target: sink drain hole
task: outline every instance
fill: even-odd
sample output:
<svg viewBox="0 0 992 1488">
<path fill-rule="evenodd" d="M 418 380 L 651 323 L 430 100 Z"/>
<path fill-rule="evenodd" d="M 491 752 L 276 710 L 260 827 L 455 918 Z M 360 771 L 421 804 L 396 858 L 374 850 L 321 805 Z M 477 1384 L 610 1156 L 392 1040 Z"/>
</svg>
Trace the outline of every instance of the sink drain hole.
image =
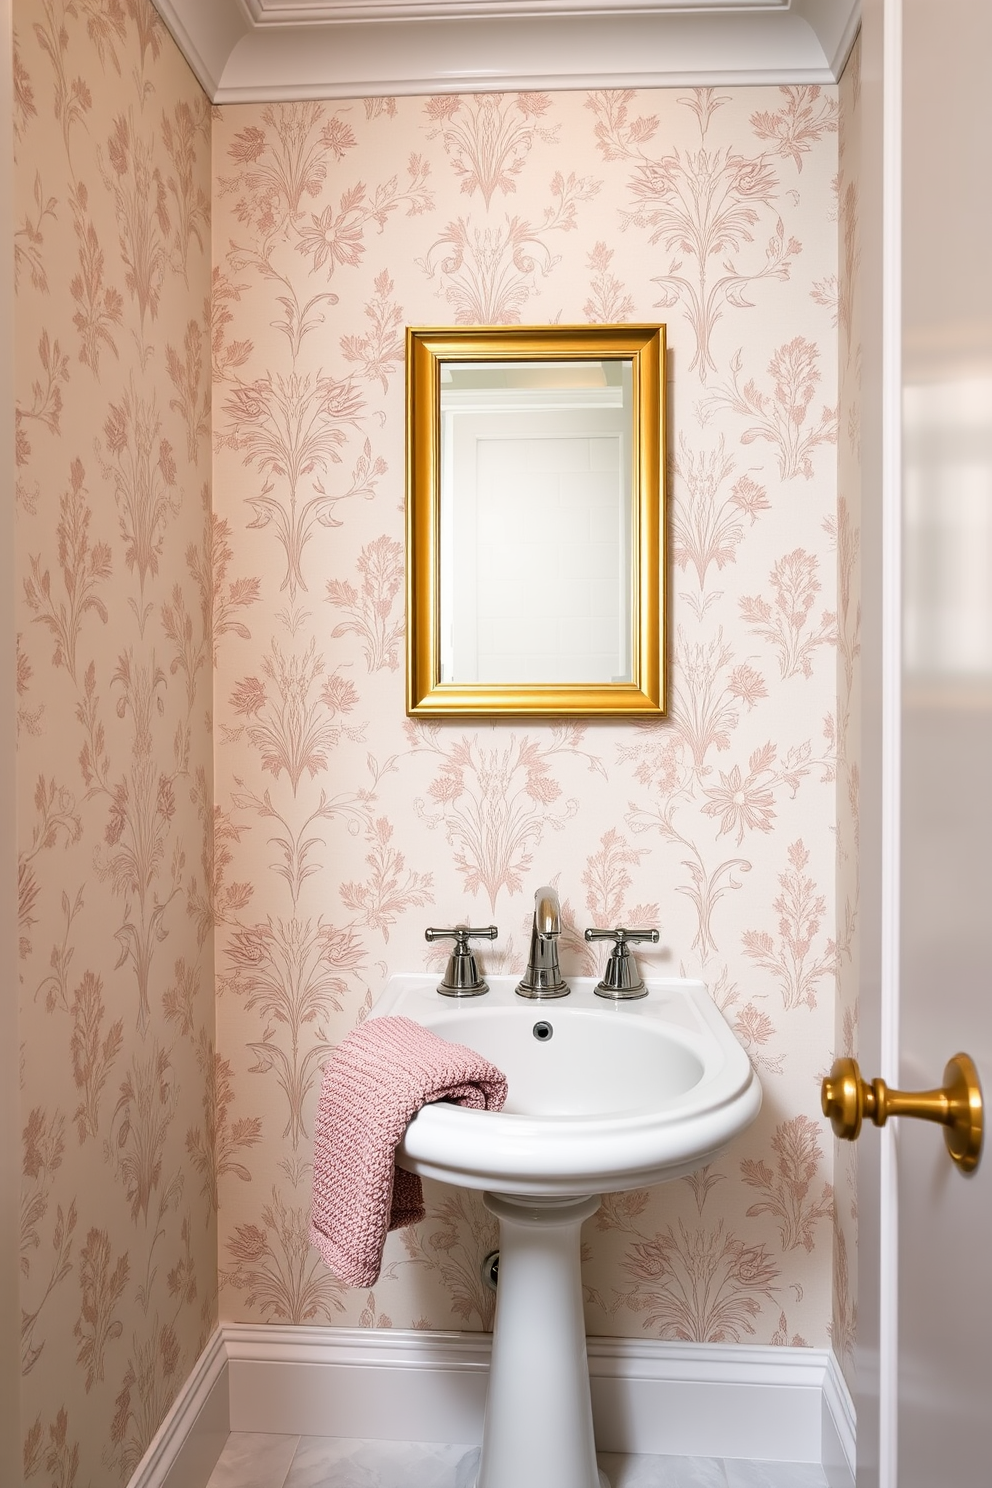
<svg viewBox="0 0 992 1488">
<path fill-rule="evenodd" d="M 533 1036 L 540 1041 L 546 1041 L 552 1038 L 554 1030 L 552 1025 L 548 1022 L 543 1020 L 535 1023 L 533 1027 Z"/>
<path fill-rule="evenodd" d="M 483 1260 L 481 1267 L 481 1276 L 486 1287 L 495 1292 L 498 1284 L 499 1256 L 499 1251 L 495 1250 L 487 1254 Z"/>
</svg>

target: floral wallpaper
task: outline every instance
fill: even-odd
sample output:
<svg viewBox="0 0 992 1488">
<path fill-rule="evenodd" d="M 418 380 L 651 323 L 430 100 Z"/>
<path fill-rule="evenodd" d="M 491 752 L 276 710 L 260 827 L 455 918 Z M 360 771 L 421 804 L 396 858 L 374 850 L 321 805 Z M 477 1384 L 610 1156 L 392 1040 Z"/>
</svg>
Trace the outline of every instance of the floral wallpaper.
<svg viewBox="0 0 992 1488">
<path fill-rule="evenodd" d="M 211 903 L 212 841 L 210 426 L 209 106 L 148 0 L 15 0 L 16 258 L 19 879 L 23 1152 L 21 1256 L 24 1479 L 63 1488 L 127 1481 L 215 1324 L 217 1308 L 215 1126 L 226 1108 L 227 1066 L 215 1047 Z"/>
<path fill-rule="evenodd" d="M 840 84 L 838 203 L 839 228 L 838 301 L 839 407 L 837 536 L 838 614 L 837 692 L 838 704 L 837 876 L 838 958 L 835 1051 L 847 1055 L 857 1054 L 859 962 L 858 953 L 860 694 L 860 536 L 861 480 L 860 441 L 861 339 L 859 268 L 861 254 L 859 217 L 860 153 L 861 44 L 858 40 Z M 831 1338 L 849 1384 L 854 1388 L 854 1351 L 857 1317 L 857 1144 L 835 1141 L 834 1146 L 835 1179 L 834 1292 Z"/>
<path fill-rule="evenodd" d="M 855 1320 L 853 1152 L 837 1150 L 819 1113 L 819 1079 L 836 1048 L 854 1046 L 856 1027 L 858 556 L 857 56 L 840 87 L 494 95 L 210 108 L 147 0 L 15 0 L 19 815 L 23 1151 L 22 1260 L 24 1474 L 59 1488 L 127 1481 L 218 1317 L 232 1320 L 483 1329 L 492 1319 L 478 1267 L 496 1232 L 478 1197 L 429 1183 L 427 1221 L 392 1237 L 373 1292 L 345 1289 L 307 1245 L 311 1133 L 321 1066 L 393 971 L 440 967 L 446 951 L 424 944 L 426 923 L 496 920 L 501 936 L 481 957 L 491 972 L 523 967 L 534 887 L 557 882 L 567 914 L 566 973 L 599 971 L 585 925 L 658 924 L 662 943 L 642 956 L 649 971 L 703 977 L 760 1071 L 766 1101 L 758 1123 L 718 1162 L 668 1186 L 606 1198 L 583 1236 L 589 1332 L 724 1342 L 833 1344 L 849 1365 Z M 664 722 L 409 722 L 403 708 L 403 327 L 407 324 L 665 320 L 669 342 L 672 711 Z"/>
<path fill-rule="evenodd" d="M 849 1173 L 835 1220 L 835 1151 L 819 1110 L 818 1081 L 837 1043 L 837 975 L 852 987 L 853 696 L 856 650 L 854 489 L 838 491 L 838 431 L 854 468 L 853 206 L 838 227 L 837 189 L 856 191 L 850 150 L 838 178 L 839 90 L 802 87 L 461 96 L 225 107 L 213 125 L 215 828 L 212 882 L 217 937 L 219 1082 L 216 1121 L 221 1315 L 255 1321 L 485 1329 L 492 1303 L 478 1272 L 495 1230 L 476 1196 L 429 1184 L 426 1222 L 389 1238 L 382 1278 L 370 1293 L 346 1290 L 307 1246 L 311 1129 L 321 1065 L 393 971 L 441 966 L 422 938 L 427 923 L 497 922 L 501 937 L 482 959 L 490 972 L 522 968 L 534 887 L 555 881 L 567 911 L 566 971 L 592 973 L 600 963 L 581 938 L 585 925 L 658 924 L 662 943 L 642 958 L 653 972 L 702 976 L 759 1069 L 766 1097 L 759 1121 L 726 1156 L 680 1182 L 606 1199 L 584 1232 L 587 1321 L 591 1333 L 707 1341 L 846 1345 L 851 1303 L 832 1296 L 851 1239 Z M 403 705 L 403 326 L 409 323 L 667 321 L 670 350 L 671 715 L 663 722 L 408 722 Z M 838 407 L 838 347 L 847 369 L 843 408 Z"/>
</svg>

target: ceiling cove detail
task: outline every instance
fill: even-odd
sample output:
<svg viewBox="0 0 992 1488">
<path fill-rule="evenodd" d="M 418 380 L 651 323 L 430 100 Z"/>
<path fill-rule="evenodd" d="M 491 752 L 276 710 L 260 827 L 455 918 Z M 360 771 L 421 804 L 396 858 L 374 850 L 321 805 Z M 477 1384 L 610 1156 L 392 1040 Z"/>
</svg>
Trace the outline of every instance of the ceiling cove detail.
<svg viewBox="0 0 992 1488">
<path fill-rule="evenodd" d="M 208 95 L 214 103 L 511 90 L 837 82 L 859 25 L 859 0 L 566 0 L 208 0 L 152 0 Z"/>
</svg>

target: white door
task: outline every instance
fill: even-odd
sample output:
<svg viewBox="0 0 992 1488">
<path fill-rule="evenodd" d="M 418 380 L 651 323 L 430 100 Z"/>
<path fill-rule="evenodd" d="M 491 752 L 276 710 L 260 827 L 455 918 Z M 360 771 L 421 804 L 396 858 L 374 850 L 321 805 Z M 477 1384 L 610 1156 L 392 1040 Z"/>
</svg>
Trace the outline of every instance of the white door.
<svg viewBox="0 0 992 1488">
<path fill-rule="evenodd" d="M 877 928 L 877 964 L 870 953 L 861 1069 L 910 1089 L 939 1085 L 946 1060 L 963 1050 L 976 1061 L 988 1101 L 992 1094 L 992 76 L 992 3 L 982 0 L 867 0 L 865 40 L 882 129 L 882 206 L 888 225 L 883 254 L 890 276 L 881 332 L 879 423 L 883 438 L 878 475 L 892 525 L 878 533 L 885 588 L 877 609 L 880 656 L 876 716 L 883 726 L 876 783 L 885 815 L 868 824 L 878 850 L 864 865 L 880 872 L 878 897 L 868 888 L 867 909 Z M 937 1127 L 903 1119 L 894 1133 L 869 1131 L 861 1136 L 863 1383 L 859 1409 L 859 1488 L 988 1488 L 992 1475 L 992 1142 L 977 1173 L 965 1178 L 950 1162 Z"/>
</svg>

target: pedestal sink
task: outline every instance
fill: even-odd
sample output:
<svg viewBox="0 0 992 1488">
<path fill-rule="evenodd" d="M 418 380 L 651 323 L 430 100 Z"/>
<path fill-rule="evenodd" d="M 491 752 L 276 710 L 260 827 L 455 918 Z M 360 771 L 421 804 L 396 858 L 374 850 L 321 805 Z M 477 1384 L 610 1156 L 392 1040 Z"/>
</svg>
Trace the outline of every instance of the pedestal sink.
<svg viewBox="0 0 992 1488">
<path fill-rule="evenodd" d="M 391 977 L 370 1016 L 405 1015 L 447 1039 L 475 1048 L 507 1073 L 509 1093 L 503 1112 L 486 1112 L 440 1103 L 426 1107 L 411 1121 L 396 1157 L 401 1166 L 424 1176 L 484 1191 L 484 1203 L 500 1220 L 499 1284 L 482 1452 L 477 1488 L 601 1488 L 607 1481 L 596 1467 L 579 1268 L 579 1235 L 582 1222 L 597 1210 L 602 1192 L 642 1187 L 686 1174 L 714 1157 L 757 1116 L 762 1094 L 749 1060 L 700 982 L 675 978 L 649 981 L 647 998 L 611 1003 L 593 995 L 594 978 L 572 978 L 569 998 L 544 1003 L 515 996 L 516 978 L 492 976 L 486 997 L 453 1003 L 436 995 L 436 976 Z"/>
</svg>

